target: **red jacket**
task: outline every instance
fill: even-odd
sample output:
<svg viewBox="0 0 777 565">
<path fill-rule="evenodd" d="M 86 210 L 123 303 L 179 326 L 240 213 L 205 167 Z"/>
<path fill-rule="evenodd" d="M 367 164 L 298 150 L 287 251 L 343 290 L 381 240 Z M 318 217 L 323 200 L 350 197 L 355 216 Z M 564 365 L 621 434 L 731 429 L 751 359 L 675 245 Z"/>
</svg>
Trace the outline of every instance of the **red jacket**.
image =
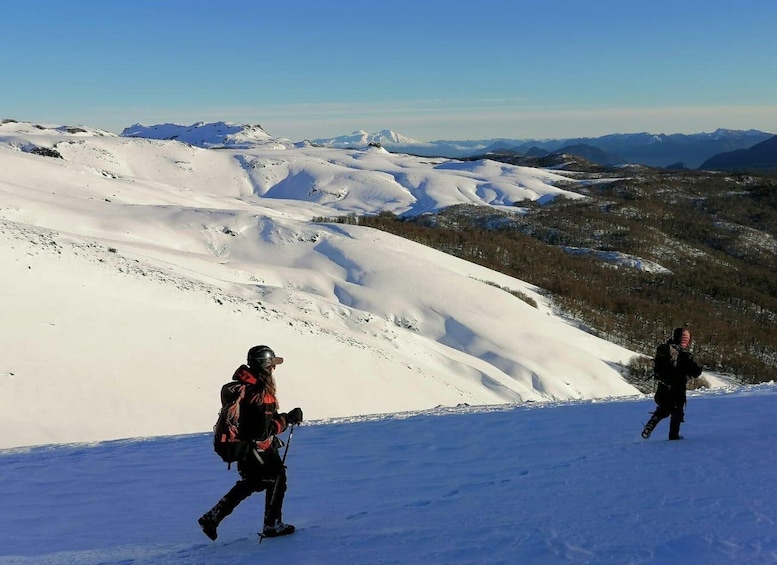
<svg viewBox="0 0 777 565">
<path fill-rule="evenodd" d="M 283 432 L 287 427 L 286 415 L 277 411 L 278 405 L 277 398 L 271 393 L 265 390 L 266 383 L 264 379 L 253 374 L 248 366 L 242 364 L 235 372 L 233 376 L 233 382 L 226 384 L 222 389 L 222 405 L 226 394 L 236 386 L 245 385 L 245 393 L 240 406 L 240 417 L 238 423 L 238 439 L 256 442 L 258 448 L 264 450 L 272 448 L 274 436 Z"/>
</svg>

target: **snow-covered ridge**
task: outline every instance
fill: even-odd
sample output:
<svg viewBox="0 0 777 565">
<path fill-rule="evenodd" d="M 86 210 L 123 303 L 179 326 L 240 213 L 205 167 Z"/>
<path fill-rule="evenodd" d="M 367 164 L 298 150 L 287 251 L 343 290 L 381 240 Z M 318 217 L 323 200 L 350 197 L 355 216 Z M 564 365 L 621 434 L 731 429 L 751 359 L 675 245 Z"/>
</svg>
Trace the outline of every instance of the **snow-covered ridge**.
<svg viewBox="0 0 777 565">
<path fill-rule="evenodd" d="M 249 125 L 224 122 L 217 122 L 211 123 L 197 122 L 188 126 L 169 123 L 148 126 L 141 124 L 135 124 L 123 130 L 120 136 L 167 140 L 174 140 L 205 148 L 229 147 L 236 148 L 249 148 L 259 145 L 273 144 L 281 148 L 285 147 L 288 142 L 273 137 L 269 134 L 259 125 Z"/>
</svg>

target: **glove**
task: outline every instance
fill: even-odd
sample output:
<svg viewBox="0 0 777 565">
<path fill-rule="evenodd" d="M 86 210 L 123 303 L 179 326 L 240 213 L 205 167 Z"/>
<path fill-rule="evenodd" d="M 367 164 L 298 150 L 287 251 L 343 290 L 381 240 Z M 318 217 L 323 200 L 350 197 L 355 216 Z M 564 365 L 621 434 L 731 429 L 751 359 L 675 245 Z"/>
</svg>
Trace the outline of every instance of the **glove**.
<svg viewBox="0 0 777 565">
<path fill-rule="evenodd" d="M 293 425 L 296 424 L 300 424 L 303 420 L 303 413 L 301 408 L 297 407 L 292 410 L 286 414 L 286 422 Z"/>
</svg>

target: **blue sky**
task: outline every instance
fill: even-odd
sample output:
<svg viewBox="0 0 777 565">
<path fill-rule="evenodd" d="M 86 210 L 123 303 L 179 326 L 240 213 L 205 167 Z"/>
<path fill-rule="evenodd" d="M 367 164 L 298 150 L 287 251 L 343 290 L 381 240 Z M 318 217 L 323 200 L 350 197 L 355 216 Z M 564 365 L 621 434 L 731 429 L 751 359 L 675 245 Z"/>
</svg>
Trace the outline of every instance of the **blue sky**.
<svg viewBox="0 0 777 565">
<path fill-rule="evenodd" d="M 0 117 L 48 123 L 93 126 L 117 132 L 130 125 L 224 120 L 260 124 L 271 134 L 296 140 L 341 135 L 357 130 L 390 129 L 419 140 L 595 136 L 615 132 L 692 133 L 719 128 L 777 130 L 777 3 L 758 0 L 656 0 L 649 3 L 602 0 L 435 2 L 400 0 L 373 2 L 303 0 L 294 2 L 171 0 L 119 2 L 100 0 L 3 2 L 2 7 Z"/>
</svg>

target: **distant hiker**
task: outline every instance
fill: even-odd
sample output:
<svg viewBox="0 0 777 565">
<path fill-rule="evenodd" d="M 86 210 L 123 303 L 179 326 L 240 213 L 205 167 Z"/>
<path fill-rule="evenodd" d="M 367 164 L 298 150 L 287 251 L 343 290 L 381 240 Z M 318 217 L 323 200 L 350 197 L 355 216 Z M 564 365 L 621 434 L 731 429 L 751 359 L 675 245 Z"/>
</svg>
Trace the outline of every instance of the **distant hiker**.
<svg viewBox="0 0 777 565">
<path fill-rule="evenodd" d="M 696 363 L 688 349 L 691 342 L 691 334 L 687 328 L 678 327 L 674 329 L 672 336 L 667 342 L 658 346 L 654 360 L 654 377 L 658 383 L 655 399 L 657 406 L 650 419 L 645 426 L 641 434 L 644 439 L 648 438 L 658 423 L 666 417 L 670 417 L 669 436 L 670 440 L 684 439 L 679 433 L 681 424 L 684 420 L 684 409 L 686 402 L 686 387 L 688 378 L 698 378 L 702 372 L 702 367 Z"/>
<path fill-rule="evenodd" d="M 198 522 L 206 536 L 213 540 L 217 539 L 217 528 L 220 522 L 236 508 L 238 504 L 255 492 L 265 491 L 264 527 L 260 535 L 264 537 L 272 537 L 292 534 L 295 526 L 282 522 L 282 507 L 287 485 L 286 470 L 278 451 L 283 444 L 276 436 L 286 430 L 288 426 L 298 424 L 304 420 L 301 408 L 295 408 L 287 413 L 279 413 L 273 374 L 275 367 L 283 362 L 283 357 L 277 357 L 270 347 L 260 344 L 249 349 L 247 356 L 247 365 L 241 365 L 235 372 L 231 381 L 221 388 L 222 412 L 232 407 L 239 414 L 235 441 L 246 447 L 240 450 L 240 455 L 228 460 L 236 460 L 240 478 L 226 495 L 211 509 L 199 518 Z M 220 438 L 217 430 L 216 442 L 217 452 Z M 223 419 L 220 414 L 218 427 Z M 229 405 L 233 401 L 236 406 Z"/>
</svg>

